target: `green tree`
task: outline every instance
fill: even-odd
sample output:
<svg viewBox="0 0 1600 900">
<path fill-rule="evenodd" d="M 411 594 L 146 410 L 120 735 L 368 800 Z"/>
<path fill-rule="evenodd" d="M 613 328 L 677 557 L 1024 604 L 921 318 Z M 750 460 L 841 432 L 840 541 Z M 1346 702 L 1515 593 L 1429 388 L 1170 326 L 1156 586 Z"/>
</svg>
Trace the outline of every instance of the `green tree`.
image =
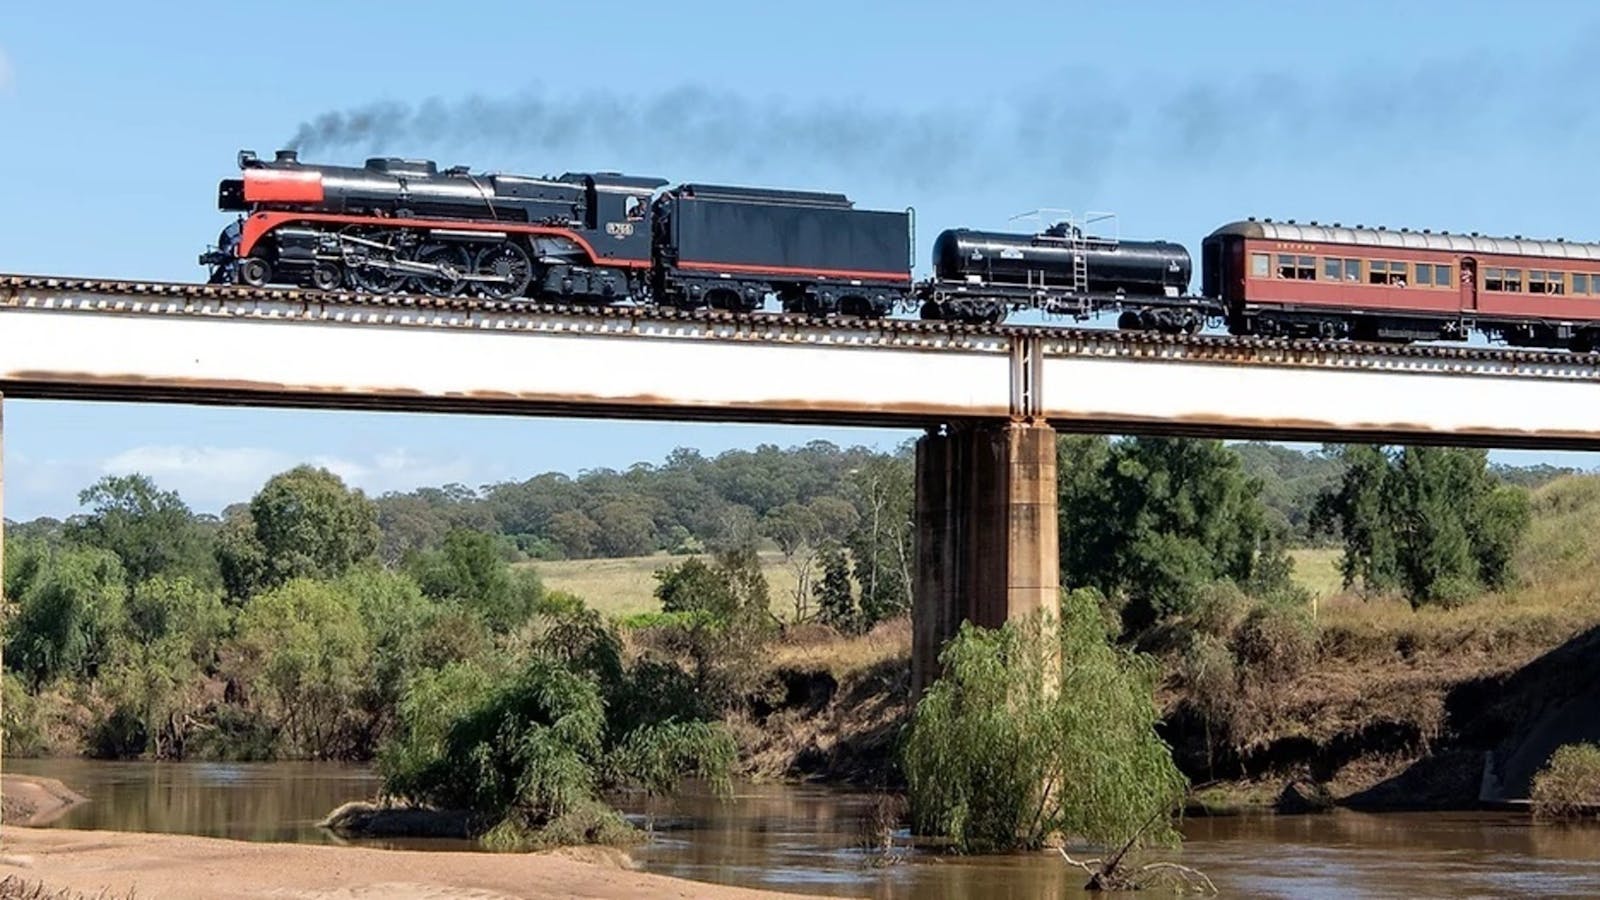
<svg viewBox="0 0 1600 900">
<path fill-rule="evenodd" d="M 814 586 L 819 614 L 823 623 L 848 634 L 858 630 L 860 619 L 855 601 L 846 554 L 841 546 L 835 544 L 827 547 L 822 553 L 822 579 Z"/>
<path fill-rule="evenodd" d="M 231 628 L 232 618 L 217 588 L 201 584 L 186 576 L 172 577 L 158 576 L 135 585 L 127 603 L 129 634 L 136 643 L 152 643 L 168 638 L 176 638 L 184 655 L 200 666 L 211 667 L 223 640 Z"/>
<path fill-rule="evenodd" d="M 207 703 L 203 677 L 215 668 L 218 653 L 232 619 L 218 588 L 201 586 L 186 576 L 171 578 L 159 576 L 136 585 L 127 602 L 127 640 L 119 644 L 115 657 L 102 674 L 100 688 L 110 705 L 107 715 L 98 723 L 89 739 L 93 751 L 102 756 L 136 756 L 148 752 L 157 758 L 183 758 L 189 740 L 199 726 Z"/>
<path fill-rule="evenodd" d="M 913 494 L 913 466 L 910 457 L 902 454 L 895 457 L 873 457 L 847 476 L 847 490 L 859 516 L 859 523 L 847 540 L 855 566 L 856 581 L 860 586 L 860 608 L 863 628 L 910 610 L 914 499 Z"/>
<path fill-rule="evenodd" d="M 24 675 L 34 688 L 59 676 L 94 679 L 102 665 L 109 661 L 126 626 L 126 587 L 121 563 L 113 553 L 98 548 L 86 547 L 60 550 L 39 566 L 19 599 L 15 620 L 9 624 L 5 664 Z"/>
<path fill-rule="evenodd" d="M 396 711 L 409 681 L 428 666 L 426 641 L 439 620 L 441 609 L 428 599 L 409 576 L 366 564 L 351 570 L 335 582 L 334 587 L 357 609 L 370 651 L 370 664 L 360 676 L 356 705 L 366 714 L 355 755 L 371 753 L 396 728 Z"/>
<path fill-rule="evenodd" d="M 362 733 L 358 702 L 372 661 L 371 644 L 354 594 L 335 583 L 296 578 L 254 597 L 240 612 L 234 655 L 235 680 L 245 686 L 251 702 L 278 731 L 283 751 L 318 758 L 348 757 Z"/>
<path fill-rule="evenodd" d="M 1483 587 L 1504 588 L 1514 577 L 1511 558 L 1531 519 L 1525 490 L 1497 480 L 1488 467 L 1485 451 L 1427 447 L 1386 448 L 1357 446 L 1340 451 L 1347 465 L 1342 483 L 1319 498 L 1318 517 L 1339 531 L 1345 543 L 1341 566 L 1346 587 L 1358 581 L 1370 592 L 1400 588 L 1415 606 L 1459 603 Z"/>
<path fill-rule="evenodd" d="M 239 563 L 224 559 L 224 569 L 256 575 L 252 591 L 276 586 L 294 578 L 335 578 L 359 562 L 374 557 L 379 538 L 375 505 L 358 490 L 349 489 L 338 476 L 320 467 L 300 466 L 272 477 L 250 502 L 248 534 L 237 535 L 243 547 L 228 547 L 227 552 L 240 558 Z M 259 559 L 259 571 L 253 571 L 249 562 Z M 259 550 L 248 545 L 251 536 Z"/>
<path fill-rule="evenodd" d="M 597 506 L 591 517 L 597 528 L 595 543 L 599 555 L 610 558 L 647 555 L 656 549 L 655 525 L 646 507 L 644 497 L 606 501 Z"/>
<path fill-rule="evenodd" d="M 679 563 L 668 565 L 654 573 L 658 584 L 653 593 L 666 613 L 701 612 L 716 620 L 731 620 L 739 609 L 739 600 L 726 574 L 711 566 L 699 557 L 691 557 Z"/>
<path fill-rule="evenodd" d="M 185 575 L 209 583 L 217 578 L 206 539 L 193 515 L 176 492 L 159 490 L 150 478 L 138 474 L 122 476 L 106 476 L 79 494 L 79 504 L 92 506 L 91 513 L 70 523 L 67 532 L 70 539 L 114 552 L 120 560 L 131 584 L 162 574 Z"/>
<path fill-rule="evenodd" d="M 1136 437 L 1107 443 L 1097 439 L 1065 438 L 1058 450 L 1062 577 L 1065 584 L 1093 587 L 1121 603 L 1126 628 L 1136 632 L 1168 616 L 1192 610 L 1204 586 L 1221 578 L 1278 590 L 1287 584 L 1260 585 L 1264 549 L 1279 554 L 1270 539 L 1256 483 L 1244 475 L 1237 455 L 1219 441 Z M 1283 574 L 1286 583 L 1287 563 L 1268 568 Z"/>
<path fill-rule="evenodd" d="M 600 528 L 590 517 L 580 510 L 570 509 L 557 512 L 550 517 L 547 535 L 561 548 L 565 558 L 574 559 L 588 558 L 594 556 L 596 544 L 600 537 Z"/>
<path fill-rule="evenodd" d="M 1075 836 L 1104 846 L 1178 841 L 1172 819 L 1185 795 L 1186 783 L 1155 729 L 1160 717 L 1153 696 L 1157 670 L 1150 660 L 1118 650 L 1110 642 L 1093 591 L 1065 593 L 1054 636 L 1039 617 L 991 631 L 965 624 L 940 657 L 946 673 L 927 691 L 913 713 L 904 759 L 912 817 L 918 833 L 942 836 L 964 850 L 984 852 L 1039 846 L 1052 834 Z"/>
<path fill-rule="evenodd" d="M 507 633 L 526 622 L 538 606 L 543 590 L 536 574 L 530 568 L 515 572 L 503 558 L 500 540 L 488 533 L 456 528 L 446 535 L 440 549 L 413 556 L 406 567 L 426 595 L 440 601 L 455 603 L 479 616 L 497 633 Z"/>
<path fill-rule="evenodd" d="M 699 774 L 724 784 L 735 753 L 732 740 L 718 724 L 674 719 L 628 730 L 608 727 L 603 686 L 588 673 L 570 668 L 554 657 L 535 655 L 517 677 L 488 687 L 467 671 L 448 676 L 473 696 L 442 726 L 431 704 L 417 708 L 416 726 L 385 754 L 385 791 L 391 795 L 444 808 L 473 811 L 489 846 L 510 849 L 569 842 L 610 842 L 628 839 L 631 829 L 601 799 L 602 789 L 629 783 L 656 792 L 670 791 L 683 774 Z"/>
</svg>

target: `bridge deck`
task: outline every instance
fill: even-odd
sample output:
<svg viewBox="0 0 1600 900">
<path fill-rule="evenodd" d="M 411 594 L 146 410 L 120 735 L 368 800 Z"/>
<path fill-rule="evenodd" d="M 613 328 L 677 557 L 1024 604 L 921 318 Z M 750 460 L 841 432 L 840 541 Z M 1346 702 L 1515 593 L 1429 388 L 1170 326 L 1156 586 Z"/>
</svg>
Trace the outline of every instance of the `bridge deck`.
<svg viewBox="0 0 1600 900">
<path fill-rule="evenodd" d="M 0 277 L 0 392 L 13 397 L 427 410 L 462 412 L 916 426 L 973 418 L 1041 418 L 1066 429 L 1332 440 L 1394 440 L 1532 447 L 1600 447 L 1600 356 L 1478 348 L 1147 335 L 1110 330 L 972 326 L 920 321 L 818 322 L 787 315 L 694 314 L 644 308 L 580 309 L 449 299 L 393 297 L 16 275 Z"/>
</svg>

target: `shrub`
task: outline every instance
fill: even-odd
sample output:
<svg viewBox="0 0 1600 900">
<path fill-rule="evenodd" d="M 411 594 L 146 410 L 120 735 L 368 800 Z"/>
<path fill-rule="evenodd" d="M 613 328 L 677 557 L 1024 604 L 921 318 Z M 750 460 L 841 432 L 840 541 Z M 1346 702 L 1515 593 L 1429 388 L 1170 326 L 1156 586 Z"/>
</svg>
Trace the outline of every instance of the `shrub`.
<svg viewBox="0 0 1600 900">
<path fill-rule="evenodd" d="M 1302 609 L 1278 605 L 1267 605 L 1254 608 L 1234 630 L 1231 645 L 1239 665 L 1262 680 L 1276 682 L 1293 678 L 1306 668 L 1314 658 L 1316 646 L 1314 624 Z"/>
<path fill-rule="evenodd" d="M 1249 597 L 1231 580 L 1219 580 L 1206 585 L 1199 592 L 1190 619 L 1194 631 L 1200 634 L 1223 638 L 1229 637 L 1249 612 L 1252 603 Z"/>
<path fill-rule="evenodd" d="M 473 830 L 491 850 L 529 849 L 567 843 L 619 843 L 633 832 L 599 797 L 604 789 L 632 786 L 654 793 L 671 792 L 686 773 L 704 777 L 725 790 L 735 754 L 734 742 L 722 725 L 690 717 L 693 695 L 681 670 L 644 660 L 624 668 L 618 635 L 591 610 L 555 623 L 535 647 L 526 669 L 508 683 L 472 666 L 459 665 L 413 678 L 402 703 L 400 736 L 385 747 L 380 761 L 386 795 L 436 807 L 470 812 Z"/>
<path fill-rule="evenodd" d="M 1167 746 L 1154 731 L 1159 716 L 1153 699 L 1154 669 L 1148 660 L 1113 648 L 1089 592 L 1066 593 L 1062 618 L 1053 636 L 1041 617 L 992 631 L 965 624 L 940 657 L 947 673 L 932 686 L 914 711 L 903 756 L 913 823 L 919 833 L 943 836 L 962 851 L 997 851 L 1040 846 L 1048 835 L 1060 833 L 1106 844 L 1174 843 L 1178 836 L 1169 819 L 1181 801 L 1186 787 Z"/>
<path fill-rule="evenodd" d="M 1532 781 L 1531 800 L 1535 817 L 1542 820 L 1575 820 L 1595 817 L 1600 807 L 1600 746 L 1588 743 L 1566 745 L 1557 749 L 1544 768 L 1537 773 Z"/>
</svg>

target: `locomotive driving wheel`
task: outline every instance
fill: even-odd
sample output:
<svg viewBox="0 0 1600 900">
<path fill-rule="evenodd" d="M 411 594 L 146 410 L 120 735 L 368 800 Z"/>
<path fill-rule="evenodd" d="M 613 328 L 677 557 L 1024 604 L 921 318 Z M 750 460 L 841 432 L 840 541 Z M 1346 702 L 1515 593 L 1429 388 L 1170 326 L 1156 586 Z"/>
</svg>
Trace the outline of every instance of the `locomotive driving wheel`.
<svg viewBox="0 0 1600 900">
<path fill-rule="evenodd" d="M 346 273 L 352 287 L 360 291 L 375 294 L 388 294 L 400 291 L 409 276 L 392 265 L 408 256 L 407 252 L 398 242 L 398 234 L 384 229 L 350 225 L 341 232 Z"/>
<path fill-rule="evenodd" d="M 478 253 L 473 265 L 473 273 L 480 293 L 488 298 L 503 300 L 519 297 L 525 293 L 532 279 L 533 267 L 528 255 L 518 244 L 506 241 L 487 248 Z"/>
<path fill-rule="evenodd" d="M 421 246 L 414 259 L 418 264 L 432 268 L 432 273 L 415 275 L 414 282 L 416 288 L 426 294 L 439 297 L 452 296 L 461 293 L 467 284 L 466 275 L 473 271 L 473 261 L 467 249 L 461 245 L 444 243 L 432 243 Z"/>
</svg>

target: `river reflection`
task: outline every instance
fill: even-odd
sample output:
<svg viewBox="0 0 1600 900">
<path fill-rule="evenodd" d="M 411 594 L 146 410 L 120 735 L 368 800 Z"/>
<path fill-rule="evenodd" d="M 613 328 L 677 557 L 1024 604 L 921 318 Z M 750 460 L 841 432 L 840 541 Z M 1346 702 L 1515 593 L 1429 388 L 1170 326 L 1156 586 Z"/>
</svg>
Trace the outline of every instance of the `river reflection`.
<svg viewBox="0 0 1600 900">
<path fill-rule="evenodd" d="M 1501 813 L 1369 814 L 1338 812 L 1326 815 L 1193 818 L 1184 823 L 1185 846 L 1170 858 L 1208 872 L 1225 896 L 1339 897 L 1600 896 L 1600 829 L 1534 826 L 1521 816 Z M 694 785 L 675 798 L 621 801 L 632 820 L 651 829 L 651 840 L 631 853 L 649 871 L 706 881 L 819 894 L 892 898 L 1017 898 L 1080 896 L 1084 876 L 1049 853 L 963 859 L 914 850 L 901 865 L 875 866 L 860 834 L 872 800 L 865 794 L 808 786 L 739 784 L 727 802 Z M 378 781 L 368 768 L 306 763 L 116 763 L 76 760 L 6 760 L 5 770 L 56 777 L 92 799 L 54 823 L 62 827 L 172 832 L 264 841 L 339 842 L 314 824 L 340 803 L 372 796 Z M 406 846 L 458 849 L 460 844 L 413 841 Z"/>
</svg>

